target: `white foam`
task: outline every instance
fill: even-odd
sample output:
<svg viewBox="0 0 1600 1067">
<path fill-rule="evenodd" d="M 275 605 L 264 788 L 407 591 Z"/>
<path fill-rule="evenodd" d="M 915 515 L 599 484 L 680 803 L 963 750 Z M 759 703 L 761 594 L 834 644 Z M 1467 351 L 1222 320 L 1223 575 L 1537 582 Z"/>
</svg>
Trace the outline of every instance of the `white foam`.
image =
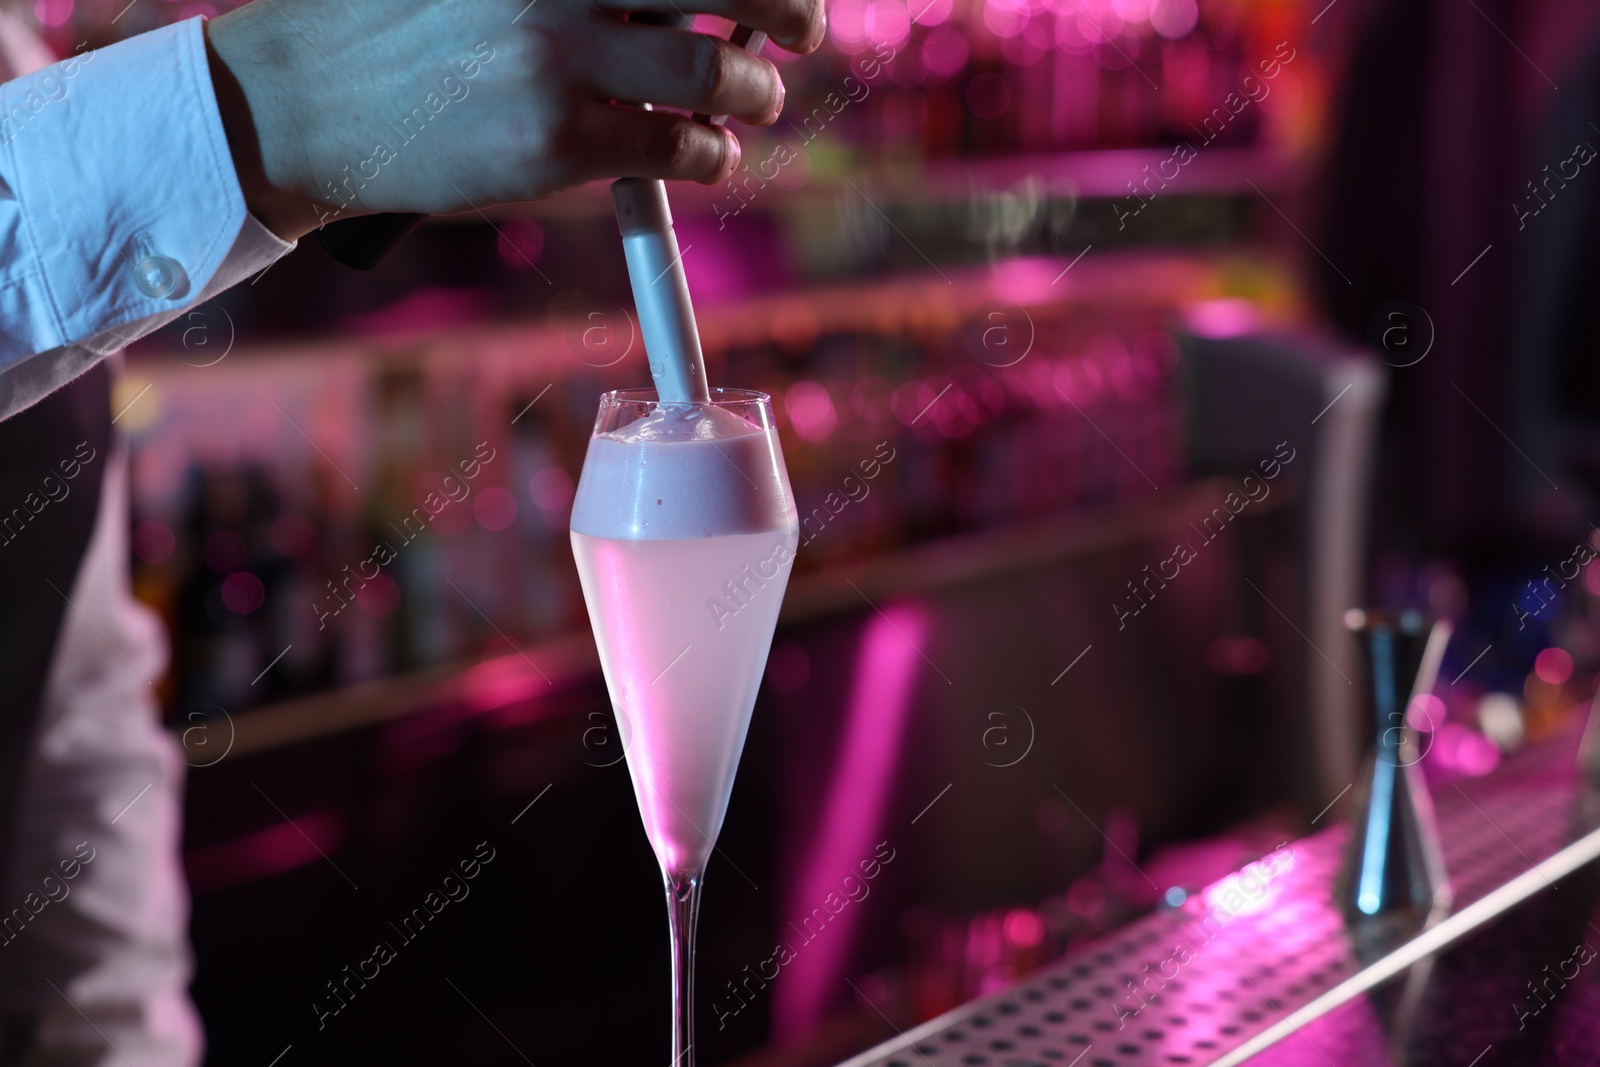
<svg viewBox="0 0 1600 1067">
<path fill-rule="evenodd" d="M 591 438 L 573 504 L 571 530 L 588 536 L 633 540 L 669 540 L 779 530 L 796 525 L 789 481 L 775 435 L 722 408 L 700 404 L 693 407 L 663 407 L 624 428 Z"/>
</svg>

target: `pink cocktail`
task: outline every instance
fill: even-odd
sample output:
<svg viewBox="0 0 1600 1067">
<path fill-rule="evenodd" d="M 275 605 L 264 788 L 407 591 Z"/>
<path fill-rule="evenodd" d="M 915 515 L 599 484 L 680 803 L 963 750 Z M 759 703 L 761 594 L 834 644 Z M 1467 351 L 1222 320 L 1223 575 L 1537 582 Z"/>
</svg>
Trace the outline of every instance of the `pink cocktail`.
<svg viewBox="0 0 1600 1067">
<path fill-rule="evenodd" d="M 692 973 L 694 928 L 704 870 L 721 827 L 798 540 L 797 514 L 773 422 L 769 397 L 756 392 L 718 389 L 707 403 L 659 404 L 652 389 L 604 394 L 574 501 L 571 526 L 573 552 L 645 829 L 662 869 L 668 895 L 674 978 L 674 1064 L 692 1067 Z"/>
</svg>

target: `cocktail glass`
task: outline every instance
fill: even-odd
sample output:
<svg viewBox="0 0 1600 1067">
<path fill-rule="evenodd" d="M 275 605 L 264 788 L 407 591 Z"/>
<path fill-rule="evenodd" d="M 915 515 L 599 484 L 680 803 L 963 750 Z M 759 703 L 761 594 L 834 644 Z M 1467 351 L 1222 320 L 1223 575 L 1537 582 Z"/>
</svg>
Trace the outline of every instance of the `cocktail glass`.
<svg viewBox="0 0 1600 1067">
<path fill-rule="evenodd" d="M 661 866 L 668 899 L 672 964 L 674 1067 L 693 1067 L 693 944 L 704 872 L 722 824 L 798 539 L 796 510 L 767 395 L 746 390 L 714 389 L 706 403 L 660 403 L 653 390 L 622 390 L 603 395 L 574 501 L 571 535 L 573 552 L 645 830 Z"/>
</svg>

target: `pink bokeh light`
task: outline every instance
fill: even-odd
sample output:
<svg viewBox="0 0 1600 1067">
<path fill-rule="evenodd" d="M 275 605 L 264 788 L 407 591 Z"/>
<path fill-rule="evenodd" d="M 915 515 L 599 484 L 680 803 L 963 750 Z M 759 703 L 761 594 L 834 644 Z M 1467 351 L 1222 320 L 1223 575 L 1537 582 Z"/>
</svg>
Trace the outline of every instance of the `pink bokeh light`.
<svg viewBox="0 0 1600 1067">
<path fill-rule="evenodd" d="M 500 225 L 497 246 L 499 256 L 508 268 L 523 270 L 534 269 L 545 244 L 544 236 L 538 224 L 533 219 L 515 218 L 506 220 Z"/>
<path fill-rule="evenodd" d="M 1015 945 L 1026 948 L 1034 947 L 1042 942 L 1045 932 L 1044 922 L 1033 912 L 1025 909 L 1014 909 L 1006 915 L 1004 922 L 1004 931 L 1007 940 Z"/>
<path fill-rule="evenodd" d="M 159 564 L 171 557 L 175 547 L 175 535 L 167 524 L 157 521 L 147 521 L 137 525 L 132 534 L 132 549 L 140 560 L 148 564 Z"/>
<path fill-rule="evenodd" d="M 983 11 L 983 20 L 986 27 L 998 37 L 1007 38 L 1015 36 L 1023 32 L 1028 22 L 1028 6 L 1021 0 L 985 0 Z"/>
<path fill-rule="evenodd" d="M 1552 685 L 1561 685 L 1571 677 L 1573 672 L 1573 659 L 1565 650 L 1555 647 L 1550 647 L 1541 651 L 1535 658 L 1534 672 L 1543 681 Z"/>
<path fill-rule="evenodd" d="M 988 120 L 997 119 L 1010 108 L 1013 98 L 1013 92 L 1009 81 L 1001 75 L 988 72 L 983 72 L 976 75 L 968 82 L 965 93 L 965 99 L 968 110 L 977 118 Z"/>
<path fill-rule="evenodd" d="M 970 51 L 965 35 L 958 30 L 950 27 L 942 27 L 931 32 L 923 42 L 922 55 L 924 66 L 931 73 L 941 77 L 950 77 L 964 68 Z"/>
<path fill-rule="evenodd" d="M 401 597 L 401 591 L 397 582 L 386 573 L 380 572 L 356 592 L 356 599 L 363 612 L 372 617 L 383 618 L 392 614 L 399 604 Z"/>
<path fill-rule="evenodd" d="M 867 43 L 866 19 L 867 15 L 867 3 L 863 0 L 834 0 L 829 4 L 827 17 L 828 31 L 836 46 L 845 53 L 854 54 L 865 50 Z"/>
<path fill-rule="evenodd" d="M 552 466 L 541 469 L 530 478 L 529 490 L 530 498 L 541 511 L 554 512 L 564 512 L 570 505 L 574 495 L 574 486 L 571 477 L 563 468 Z"/>
<path fill-rule="evenodd" d="M 796 433 L 806 441 L 817 442 L 829 439 L 838 423 L 838 416 L 826 387 L 815 381 L 804 380 L 793 384 L 785 394 L 785 407 L 790 421 Z"/>
<path fill-rule="evenodd" d="M 496 532 L 506 530 L 514 521 L 517 514 L 517 504 L 511 493 L 502 487 L 494 486 L 481 491 L 474 500 L 473 511 L 478 524 L 486 530 Z"/>
<path fill-rule="evenodd" d="M 910 37 L 910 14 L 902 0 L 868 0 L 864 18 L 864 30 L 868 40 L 877 43 L 885 43 L 898 48 Z"/>
<path fill-rule="evenodd" d="M 239 571 L 229 575 L 223 582 L 221 589 L 221 598 L 225 607 L 234 614 L 243 615 L 251 614 L 260 608 L 265 599 L 264 585 L 258 577 L 247 571 Z"/>
<path fill-rule="evenodd" d="M 1502 753 L 1495 743 L 1476 731 L 1462 724 L 1446 722 L 1433 734 L 1433 742 L 1428 751 L 1429 763 L 1448 772 L 1465 777 L 1480 777 L 1494 770 L 1501 763 Z"/>
<path fill-rule="evenodd" d="M 1260 321 L 1259 311 L 1253 303 L 1243 298 L 1216 298 L 1195 303 L 1184 309 L 1184 319 L 1189 330 L 1199 336 L 1214 339 L 1230 338 L 1245 335 L 1258 328 Z"/>
<path fill-rule="evenodd" d="M 1177 40 L 1187 35 L 1192 31 L 1198 20 L 1198 9 L 1195 0 L 1156 0 L 1149 11 L 1149 21 L 1158 34 L 1170 40 Z"/>
<path fill-rule="evenodd" d="M 35 0 L 33 7 L 34 14 L 42 25 L 51 27 L 63 25 L 72 18 L 75 7 L 74 0 Z"/>
<path fill-rule="evenodd" d="M 1406 717 L 1406 724 L 1413 729 L 1428 732 L 1436 731 L 1448 718 L 1447 708 L 1443 700 L 1430 693 L 1416 695 L 1409 704 Z"/>
</svg>

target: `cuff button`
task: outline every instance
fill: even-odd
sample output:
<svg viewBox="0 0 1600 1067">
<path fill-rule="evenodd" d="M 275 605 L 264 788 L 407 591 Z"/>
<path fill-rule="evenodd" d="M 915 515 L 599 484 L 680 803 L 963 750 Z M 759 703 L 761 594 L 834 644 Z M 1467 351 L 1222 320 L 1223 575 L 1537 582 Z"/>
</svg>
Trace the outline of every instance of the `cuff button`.
<svg viewBox="0 0 1600 1067">
<path fill-rule="evenodd" d="M 164 256 L 149 253 L 137 260 L 133 268 L 135 285 L 145 296 L 155 298 L 166 298 L 178 295 L 186 288 L 187 279 L 183 268 L 176 261 Z"/>
</svg>

